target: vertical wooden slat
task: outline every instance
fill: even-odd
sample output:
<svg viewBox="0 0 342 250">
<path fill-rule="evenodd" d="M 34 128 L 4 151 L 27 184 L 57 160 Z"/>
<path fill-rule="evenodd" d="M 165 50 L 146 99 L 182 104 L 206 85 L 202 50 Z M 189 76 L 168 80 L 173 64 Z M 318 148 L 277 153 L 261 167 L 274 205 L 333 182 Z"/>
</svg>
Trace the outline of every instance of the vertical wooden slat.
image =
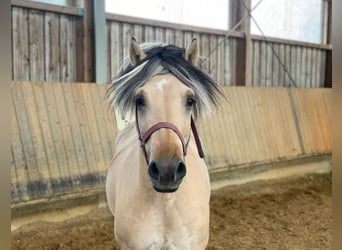
<svg viewBox="0 0 342 250">
<path fill-rule="evenodd" d="M 112 61 L 112 57 L 111 50 L 112 50 L 111 45 L 111 23 L 112 22 L 108 21 L 106 23 L 106 32 L 107 50 L 107 82 L 111 82 L 112 78 L 112 69 L 111 65 Z"/>
<path fill-rule="evenodd" d="M 216 80 L 217 80 L 217 46 L 217 38 L 215 35 L 211 35 L 209 36 L 210 42 L 210 49 L 211 53 L 209 56 L 209 72 L 212 78 Z"/>
<path fill-rule="evenodd" d="M 296 85 L 298 86 L 298 84 L 296 78 L 297 71 L 298 69 L 296 67 L 297 51 L 296 46 L 291 46 L 291 65 L 289 70 L 293 80 L 294 80 Z M 293 83 L 294 82 L 290 81 L 290 86 L 293 87 Z"/>
<path fill-rule="evenodd" d="M 260 79 L 259 75 L 260 71 L 260 42 L 258 41 L 254 41 L 253 52 L 254 57 L 253 60 L 253 70 L 252 85 L 255 86 L 259 86 Z"/>
<path fill-rule="evenodd" d="M 285 86 L 284 82 L 285 78 L 285 72 L 284 68 L 285 58 L 285 48 L 284 44 L 280 44 L 279 48 L 279 52 L 278 55 L 280 59 L 279 66 L 279 79 L 278 77 L 279 86 Z"/>
<path fill-rule="evenodd" d="M 286 71 L 283 73 L 285 74 L 284 79 L 284 87 L 291 86 L 291 84 L 289 74 L 291 74 L 291 46 L 289 45 L 285 45 L 285 60 L 284 62 L 286 67 Z"/>
<path fill-rule="evenodd" d="M 63 82 L 67 82 L 70 75 L 68 61 L 68 56 L 69 58 L 68 51 L 69 36 L 68 33 L 68 20 L 66 16 L 61 15 L 59 18 L 59 22 L 60 30 L 59 28 L 60 38 L 60 81 Z"/>
<path fill-rule="evenodd" d="M 312 63 L 313 65 L 312 58 L 312 49 L 310 48 L 305 49 L 307 50 L 306 66 L 305 68 L 306 74 L 305 72 L 306 78 L 306 87 L 310 88 L 311 86 L 312 88 Z"/>
<path fill-rule="evenodd" d="M 138 42 L 139 43 L 145 42 L 144 41 L 143 26 L 138 24 L 134 24 L 134 28 L 133 26 L 134 31 L 133 34 L 136 39 Z"/>
<path fill-rule="evenodd" d="M 217 71 L 218 83 L 223 86 L 224 84 L 225 86 L 225 74 L 224 70 L 225 58 L 225 50 L 224 46 L 223 37 L 218 37 L 218 45 L 220 42 L 220 45 L 218 47 L 218 52 L 217 67 Z"/>
<path fill-rule="evenodd" d="M 175 33 L 175 45 L 181 47 L 183 47 L 183 32 L 179 30 L 176 30 Z"/>
<path fill-rule="evenodd" d="M 129 24 L 124 23 L 123 25 L 122 38 L 122 45 L 123 55 L 122 53 L 123 58 L 121 58 L 122 61 L 125 57 L 129 57 L 129 47 L 131 39 L 132 38 L 134 34 L 133 33 L 133 26 Z"/>
<path fill-rule="evenodd" d="M 279 44 L 275 43 L 271 43 L 273 44 L 274 52 L 275 54 L 272 54 L 273 68 L 272 76 L 272 80 L 273 86 L 279 86 L 279 62 L 276 56 L 274 55 L 276 54 L 279 55 Z"/>
<path fill-rule="evenodd" d="M 12 45 L 13 53 L 13 80 L 29 80 L 30 76 L 29 75 L 30 72 L 29 67 L 29 52 L 28 43 L 29 39 L 28 32 L 28 22 L 29 18 L 28 14 L 28 10 L 19 8 L 12 7 L 12 18 L 13 40 L 12 39 L 13 47 Z"/>
<path fill-rule="evenodd" d="M 302 54 L 302 48 L 300 46 L 296 46 L 296 75 L 295 79 L 297 84 L 297 87 L 301 87 L 302 85 L 301 78 L 302 70 L 301 66 Z"/>
<path fill-rule="evenodd" d="M 165 33 L 163 28 L 156 28 L 155 31 L 155 37 L 156 41 L 160 42 L 165 43 Z"/>
<path fill-rule="evenodd" d="M 307 55 L 307 49 L 303 47 L 302 49 L 302 53 L 301 68 L 301 75 L 300 86 L 305 87 L 306 87 L 306 71 Z"/>
<path fill-rule="evenodd" d="M 187 48 L 185 47 L 189 46 L 193 38 L 193 34 L 190 32 L 184 32 L 184 36 L 183 45 L 182 47 Z"/>
<path fill-rule="evenodd" d="M 230 47 L 231 47 L 230 40 L 228 37 L 224 42 L 222 46 L 224 46 L 224 79 L 225 85 L 227 85 L 231 86 L 233 83 L 232 84 L 231 67 L 232 59 Z"/>
<path fill-rule="evenodd" d="M 209 74 L 209 63 L 210 65 L 209 57 L 210 49 L 209 40 L 209 36 L 206 34 L 202 34 L 201 36 L 201 40 L 199 46 L 200 44 L 200 53 L 201 57 L 200 66 L 202 70 Z"/>
<path fill-rule="evenodd" d="M 121 43 L 119 39 L 120 39 L 121 35 L 120 24 L 116 22 L 112 22 L 111 25 L 111 35 L 110 33 L 111 39 L 111 78 L 113 79 L 119 72 L 120 68 L 121 58 L 123 57 L 121 47 Z"/>
<path fill-rule="evenodd" d="M 44 17 L 41 11 L 29 10 L 29 32 L 30 40 L 29 38 L 30 70 L 30 81 L 44 81 L 44 39 L 43 31 L 44 33 Z"/>
<path fill-rule="evenodd" d="M 60 81 L 60 68 L 59 45 L 60 47 L 59 40 L 59 18 L 57 14 L 51 13 L 46 13 L 45 16 L 45 38 L 44 36 L 45 42 L 45 77 L 46 81 Z"/>
<path fill-rule="evenodd" d="M 166 29 L 165 34 L 165 40 L 167 44 L 175 44 L 175 34 L 174 30 L 170 29 Z"/>
<path fill-rule="evenodd" d="M 148 42 L 154 42 L 156 41 L 154 27 L 150 26 L 145 26 L 145 41 Z"/>
<path fill-rule="evenodd" d="M 272 79 L 273 72 L 273 56 L 272 47 L 271 49 L 272 44 L 267 43 L 266 54 L 266 86 L 269 87 L 273 86 L 273 82 L 272 84 L 273 78 Z"/>
<path fill-rule="evenodd" d="M 312 67 L 311 72 L 311 87 L 318 87 L 316 80 L 317 64 L 317 49 L 312 49 L 312 58 L 311 62 L 312 66 L 310 67 Z"/>
<path fill-rule="evenodd" d="M 266 71 L 267 67 L 266 63 L 267 55 L 267 49 L 266 42 L 261 42 L 260 49 L 260 75 L 259 86 L 266 86 Z"/>
</svg>

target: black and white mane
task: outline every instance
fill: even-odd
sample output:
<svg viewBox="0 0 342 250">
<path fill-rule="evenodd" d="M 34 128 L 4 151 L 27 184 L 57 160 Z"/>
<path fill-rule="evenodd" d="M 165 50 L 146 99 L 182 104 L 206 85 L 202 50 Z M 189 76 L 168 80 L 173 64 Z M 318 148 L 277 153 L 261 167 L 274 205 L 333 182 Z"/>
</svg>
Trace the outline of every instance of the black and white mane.
<svg viewBox="0 0 342 250">
<path fill-rule="evenodd" d="M 127 63 L 123 67 L 120 74 L 112 82 L 108 90 L 109 98 L 110 103 L 120 111 L 123 117 L 128 113 L 134 112 L 135 106 L 135 95 L 136 91 L 154 76 L 163 74 L 170 73 L 177 77 L 180 81 L 195 92 L 196 100 L 196 105 L 194 112 L 194 116 L 207 114 L 211 112 L 211 107 L 217 105 L 219 97 L 223 95 L 217 83 L 207 74 L 197 67 L 193 65 L 184 59 L 185 49 L 171 45 L 164 45 L 159 43 L 157 44 L 142 44 L 141 47 L 146 55 L 146 57 L 135 65 Z"/>
</svg>

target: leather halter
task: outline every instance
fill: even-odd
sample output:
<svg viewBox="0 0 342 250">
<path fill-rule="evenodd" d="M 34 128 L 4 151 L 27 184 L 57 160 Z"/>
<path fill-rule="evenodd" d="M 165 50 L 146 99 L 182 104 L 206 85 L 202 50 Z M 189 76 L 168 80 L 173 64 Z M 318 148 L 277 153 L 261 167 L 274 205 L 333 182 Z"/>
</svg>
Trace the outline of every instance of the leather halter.
<svg viewBox="0 0 342 250">
<path fill-rule="evenodd" d="M 161 122 L 157 123 L 149 128 L 146 132 L 142 134 L 139 127 L 138 114 L 138 109 L 136 106 L 136 117 L 135 121 L 136 125 L 136 129 L 138 134 L 142 149 L 144 153 L 147 164 L 149 164 L 148 162 L 146 148 L 145 150 L 145 145 L 151 136 L 151 135 L 157 131 L 162 128 L 170 129 L 176 133 L 179 138 L 181 142 L 183 151 L 183 155 L 186 156 L 187 152 L 187 148 L 190 140 L 190 135 L 186 143 L 184 137 L 182 133 L 174 124 L 167 122 Z M 191 128 L 193 133 L 197 148 L 200 158 L 204 158 L 204 152 L 201 143 L 193 117 L 191 115 Z"/>
</svg>

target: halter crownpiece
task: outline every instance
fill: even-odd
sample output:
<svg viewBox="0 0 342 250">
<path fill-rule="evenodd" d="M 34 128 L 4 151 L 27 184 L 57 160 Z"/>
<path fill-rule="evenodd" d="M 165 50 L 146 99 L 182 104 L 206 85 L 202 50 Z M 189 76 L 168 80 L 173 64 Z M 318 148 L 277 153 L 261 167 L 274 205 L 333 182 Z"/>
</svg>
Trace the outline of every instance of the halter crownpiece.
<svg viewBox="0 0 342 250">
<path fill-rule="evenodd" d="M 181 142 L 183 151 L 183 155 L 186 156 L 187 152 L 187 148 L 190 140 L 190 135 L 186 143 L 182 133 L 174 124 L 167 122 L 161 122 L 157 123 L 149 128 L 144 134 L 142 134 L 139 127 L 138 114 L 137 107 L 136 109 L 136 117 L 135 121 L 136 125 L 136 128 L 140 142 L 141 142 L 141 146 L 144 153 L 147 164 L 148 164 L 147 153 L 145 147 L 146 142 L 148 141 L 152 134 L 162 128 L 170 129 L 176 133 L 179 138 Z M 195 123 L 192 116 L 191 117 L 191 128 L 193 133 L 197 148 L 200 158 L 204 158 L 204 153 Z"/>
</svg>

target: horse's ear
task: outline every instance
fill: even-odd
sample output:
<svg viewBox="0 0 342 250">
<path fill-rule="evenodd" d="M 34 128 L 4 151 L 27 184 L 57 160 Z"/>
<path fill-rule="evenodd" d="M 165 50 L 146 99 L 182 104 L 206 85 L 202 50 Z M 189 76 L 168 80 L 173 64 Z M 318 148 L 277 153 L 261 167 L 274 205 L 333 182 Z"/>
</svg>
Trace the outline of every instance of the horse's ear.
<svg viewBox="0 0 342 250">
<path fill-rule="evenodd" d="M 133 65 L 136 65 L 139 61 L 143 60 L 146 56 L 144 52 L 142 50 L 134 37 L 131 38 L 129 53 L 129 56 L 131 61 Z"/>
<path fill-rule="evenodd" d="M 191 43 L 186 49 L 184 57 L 185 57 L 185 61 L 186 60 L 193 65 L 197 65 L 197 64 L 199 57 L 199 44 L 197 39 L 195 38 L 194 38 Z"/>
</svg>

